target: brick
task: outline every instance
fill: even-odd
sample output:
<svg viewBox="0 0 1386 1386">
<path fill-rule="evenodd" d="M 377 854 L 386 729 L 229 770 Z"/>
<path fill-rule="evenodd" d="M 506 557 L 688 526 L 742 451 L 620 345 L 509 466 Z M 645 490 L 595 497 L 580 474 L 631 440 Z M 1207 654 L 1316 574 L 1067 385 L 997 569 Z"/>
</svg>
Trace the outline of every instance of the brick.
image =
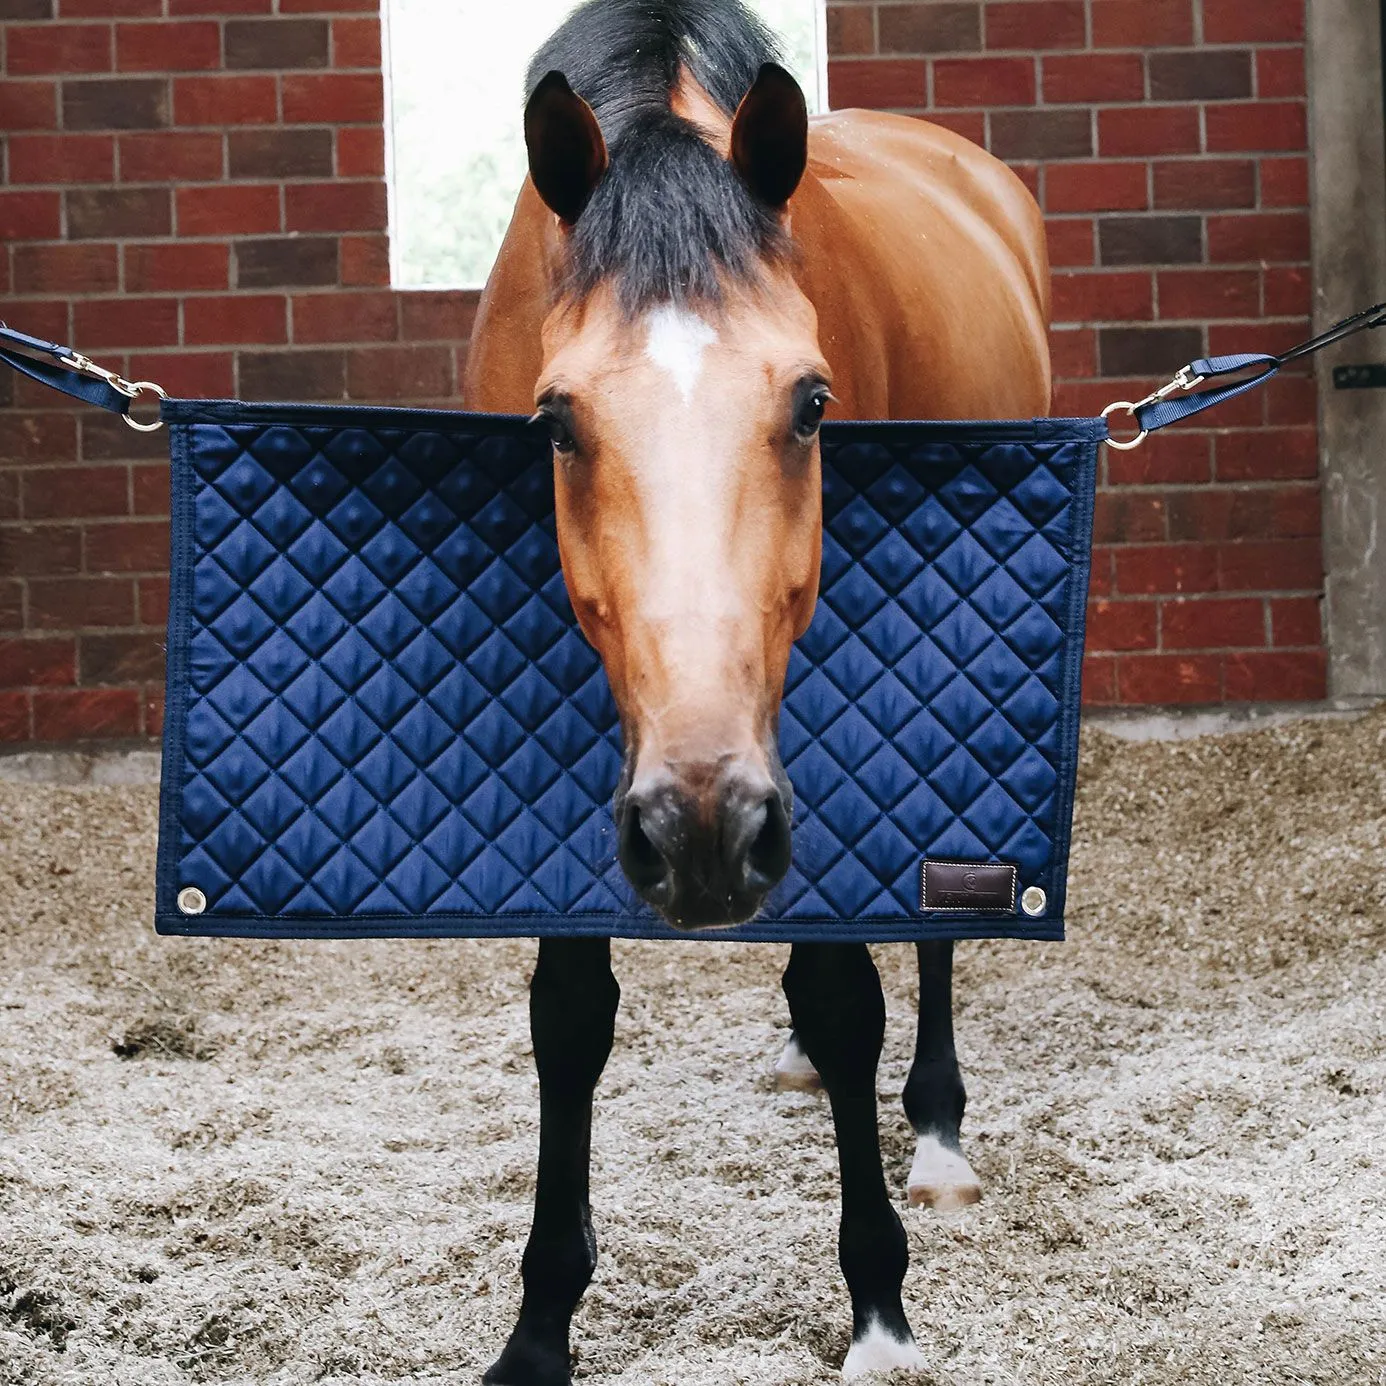
<svg viewBox="0 0 1386 1386">
<path fill-rule="evenodd" d="M 934 83 L 933 103 L 940 106 L 983 107 L 1030 105 L 1036 100 L 1035 62 L 1028 58 L 975 58 L 938 59 L 933 63 Z"/>
<path fill-rule="evenodd" d="M 1038 203 L 1041 195 L 1041 165 L 1030 163 L 1026 164 L 1012 163 L 1010 168 Z"/>
<path fill-rule="evenodd" d="M 1261 101 L 1209 107 L 1206 112 L 1207 147 L 1210 152 L 1302 151 L 1307 148 L 1307 124 L 1304 102 L 1279 102 Z"/>
<path fill-rule="evenodd" d="M 290 231 L 385 230 L 387 222 L 386 189 L 382 181 L 301 185 L 285 187 L 285 228 Z"/>
<path fill-rule="evenodd" d="M 1088 266 L 1095 264 L 1094 235 L 1094 222 L 1087 218 L 1046 218 L 1045 227 L 1050 264 L 1053 268 Z"/>
<path fill-rule="evenodd" d="M 20 518 L 19 485 L 18 473 L 11 471 L 0 471 L 0 520 L 13 520 Z"/>
<path fill-rule="evenodd" d="M 363 68 L 373 72 L 380 72 L 382 64 L 381 41 L 381 26 L 378 18 L 338 18 L 331 21 L 332 66 L 337 69 Z M 845 37 L 843 19 L 833 19 L 834 14 L 855 14 L 865 19 L 867 35 L 871 33 L 871 16 L 869 11 L 833 6 L 829 11 L 829 23 L 837 28 L 839 41 Z M 829 52 L 870 51 L 870 47 L 854 51 L 829 37 Z M 859 35 L 860 25 L 855 23 L 850 26 L 854 35 Z"/>
<path fill-rule="evenodd" d="M 169 191 L 162 187 L 122 187 L 118 188 L 70 189 L 66 195 L 68 237 L 73 240 L 159 236 L 171 234 L 172 226 Z"/>
<path fill-rule="evenodd" d="M 53 130 L 57 124 L 57 84 L 50 81 L 16 81 L 7 77 L 0 85 L 0 130 L 11 132 L 22 130 Z"/>
<path fill-rule="evenodd" d="M 279 0 L 279 9 L 281 13 L 362 12 L 378 13 L 379 0 Z"/>
<path fill-rule="evenodd" d="M 1271 599 L 1269 603 L 1273 644 L 1277 646 L 1320 646 L 1323 642 L 1321 603 L 1317 597 Z"/>
<path fill-rule="evenodd" d="M 242 288 L 330 286 L 338 281 L 338 241 L 330 237 L 280 238 L 264 240 L 241 240 L 236 243 L 237 285 Z"/>
<path fill-rule="evenodd" d="M 1253 4 L 1247 4 L 1245 0 L 1204 0 L 1204 42 L 1211 44 L 1246 42 L 1259 43 L 1293 42 L 1304 39 L 1306 0 L 1258 0 Z"/>
<path fill-rule="evenodd" d="M 1218 436 L 1215 455 L 1217 480 L 1229 482 L 1251 480 L 1315 478 L 1318 474 L 1318 440 L 1316 427 L 1310 426 L 1297 428 L 1269 428 L 1261 430 L 1232 432 Z"/>
<path fill-rule="evenodd" d="M 1156 604 L 1151 602 L 1111 601 L 1098 600 L 1088 603 L 1085 648 L 1096 651 L 1126 651 L 1155 648 L 1157 641 Z"/>
<path fill-rule="evenodd" d="M 1235 319 L 1258 316 L 1260 309 L 1261 288 L 1259 274 L 1254 271 L 1203 269 L 1163 271 L 1156 277 L 1160 318 L 1204 321 L 1221 318 Z"/>
<path fill-rule="evenodd" d="M 1149 58 L 1150 94 L 1151 101 L 1219 101 L 1251 98 L 1253 92 L 1251 54 L 1249 50 L 1214 49 L 1152 53 Z"/>
<path fill-rule="evenodd" d="M 1306 93 L 1305 61 L 1303 47 L 1285 49 L 1263 49 L 1256 53 L 1256 66 L 1257 94 L 1261 99 L 1303 97 Z"/>
<path fill-rule="evenodd" d="M 240 393 L 245 398 L 265 400 L 342 399 L 346 392 L 346 356 L 341 350 L 310 350 L 312 351 L 242 352 L 239 356 Z"/>
<path fill-rule="evenodd" d="M 0 640 L 0 670 L 4 671 L 5 682 L 11 686 L 70 685 L 76 681 L 75 642 L 69 638 L 21 638 Z"/>
<path fill-rule="evenodd" d="M 78 641 L 78 654 L 81 682 L 85 685 L 117 684 L 162 679 L 164 672 L 164 658 L 161 633 L 130 633 L 122 634 L 80 635 Z"/>
<path fill-rule="evenodd" d="M 1268 316 L 1309 316 L 1312 303 L 1312 283 L 1309 267 L 1302 265 L 1267 266 L 1263 272 L 1264 310 Z M 1281 349 L 1290 344 L 1282 342 Z"/>
<path fill-rule="evenodd" d="M 145 520 L 127 520 L 116 523 L 91 526 L 86 531 L 84 541 L 84 568 L 87 573 L 153 571 L 167 569 L 169 556 L 168 527 L 163 521 Z"/>
<path fill-rule="evenodd" d="M 446 347 L 411 345 L 357 349 L 347 353 L 347 390 L 350 398 L 361 400 L 402 399 L 443 399 L 455 393 L 452 353 Z"/>
<path fill-rule="evenodd" d="M 988 49 L 1058 49 L 1083 47 L 1086 42 L 1086 21 L 1084 0 L 1003 0 L 985 5 L 985 41 Z"/>
<path fill-rule="evenodd" d="M 1167 544 L 1118 548 L 1113 555 L 1117 591 L 1124 594 L 1165 594 L 1214 591 L 1218 584 L 1218 556 L 1216 550 L 1204 545 L 1171 543 Z"/>
<path fill-rule="evenodd" d="M 1125 326 L 1102 328 L 1099 332 L 1099 361 L 1102 374 L 1108 377 L 1132 375 L 1169 375 L 1182 364 L 1203 355 L 1203 332 L 1199 327 Z"/>
<path fill-rule="evenodd" d="M 911 4 L 881 4 L 877 9 L 880 51 L 884 53 L 905 53 L 931 55 L 947 52 L 978 51 L 981 47 L 981 5 L 973 3 Z M 830 46 L 830 52 L 840 51 Z"/>
<path fill-rule="evenodd" d="M 48 412 L 28 414 L 8 409 L 0 418 L 0 461 L 7 465 L 34 462 L 70 460 L 75 454 L 76 446 L 75 422 L 71 414 Z M 45 402 L 51 402 L 51 394 Z"/>
<path fill-rule="evenodd" d="M 1318 416 L 1318 392 L 1314 376 L 1282 372 L 1276 379 L 1274 387 L 1266 393 L 1266 423 L 1272 425 L 1316 424 Z"/>
<path fill-rule="evenodd" d="M 1098 149 L 1103 158 L 1198 153 L 1202 147 L 1198 110 L 1184 106 L 1164 107 L 1145 107 L 1103 109 L 1098 112 Z"/>
<path fill-rule="evenodd" d="M 1261 202 L 1264 207 L 1282 207 L 1307 208 L 1310 204 L 1308 159 L 1303 156 L 1266 159 L 1260 161 Z"/>
<path fill-rule="evenodd" d="M 164 626 L 167 620 L 169 601 L 169 581 L 167 577 L 144 577 L 137 581 L 139 619 L 142 625 Z"/>
<path fill-rule="evenodd" d="M 91 738 L 127 737 L 137 735 L 140 727 L 140 705 L 138 693 L 132 689 L 75 689 L 36 693 L 33 700 L 34 740 L 60 742 Z"/>
<path fill-rule="evenodd" d="M 1092 157 L 1093 141 L 1091 116 L 1087 110 L 1043 109 L 1038 110 L 998 111 L 991 116 L 991 151 L 998 157 L 1006 160 L 1023 159 L 1045 160 Z"/>
<path fill-rule="evenodd" d="M 155 78 L 114 78 L 71 81 L 64 81 L 62 88 L 62 107 L 64 127 L 69 130 L 132 130 L 164 127 L 170 124 L 170 106 L 167 81 Z"/>
<path fill-rule="evenodd" d="M 921 109 L 927 105 L 927 76 L 925 62 L 913 59 L 870 59 L 848 61 L 830 60 L 828 66 L 830 102 L 834 109 L 857 107 L 877 109 Z"/>
<path fill-rule="evenodd" d="M 8 138 L 9 179 L 12 184 L 40 183 L 71 184 L 109 182 L 113 180 L 115 144 L 111 136 L 88 134 L 64 135 L 16 134 Z"/>
<path fill-rule="evenodd" d="M 1094 520 L 1094 541 L 1101 544 L 1158 542 L 1166 539 L 1165 497 L 1159 494 L 1122 489 L 1116 490 L 1104 489 L 1099 491 L 1096 500 Z"/>
<path fill-rule="evenodd" d="M 280 189 L 275 184 L 235 184 L 203 187 L 181 187 L 176 190 L 177 225 L 180 236 L 230 235 L 254 234 L 281 230 Z"/>
<path fill-rule="evenodd" d="M 1187 45 L 1194 41 L 1192 0 L 1097 0 L 1092 6 L 1092 38 L 1094 47 L 1149 47 Z"/>
<path fill-rule="evenodd" d="M 23 598 L 24 584 L 16 580 L 0 580 L 0 630 L 19 630 L 23 624 Z"/>
<path fill-rule="evenodd" d="M 84 461 L 127 461 L 136 459 L 158 457 L 167 462 L 168 439 L 163 433 L 142 433 L 131 429 L 117 416 L 99 411 L 84 411 L 80 416 L 79 447 L 80 455 Z"/>
<path fill-rule="evenodd" d="M 1211 599 L 1160 602 L 1160 645 L 1165 650 L 1208 649 L 1265 645 L 1265 606 L 1260 599 Z"/>
<path fill-rule="evenodd" d="M 221 65 L 221 41 L 219 24 L 178 21 L 169 23 L 124 23 L 116 26 L 116 61 L 120 71 L 164 73 L 218 69 Z"/>
<path fill-rule="evenodd" d="M 176 242 L 154 245 L 127 245 L 123 248 L 125 289 L 129 292 L 189 291 L 226 289 L 229 285 L 229 246 L 225 243 Z"/>
<path fill-rule="evenodd" d="M 1236 542 L 1222 545 L 1219 552 L 1219 586 L 1224 590 L 1256 590 L 1290 592 L 1320 591 L 1323 585 L 1323 567 L 1320 541 L 1316 536 L 1259 541 Z"/>
<path fill-rule="evenodd" d="M 11 299 L 6 302 L 5 309 L 29 333 L 44 340 L 66 342 L 71 338 L 68 307 L 67 303 L 41 299 L 26 301 Z M 5 370 L 3 374 L 4 385 L 0 387 L 7 401 L 6 407 L 13 403 L 17 393 L 20 397 L 28 383 L 15 373 Z M 54 406 L 54 397 L 45 387 L 35 387 L 39 392 L 34 397 L 36 407 L 48 409 Z"/>
<path fill-rule="evenodd" d="M 11 742 L 24 742 L 32 739 L 31 709 L 29 694 L 19 692 L 0 692 L 0 741 Z"/>
<path fill-rule="evenodd" d="M 112 64 L 111 29 L 106 25 L 49 23 L 30 26 L 16 25 L 8 29 L 6 51 L 7 70 L 12 76 L 67 75 L 110 71 Z"/>
<path fill-rule="evenodd" d="M 417 291 L 398 294 L 402 334 L 405 339 L 422 340 L 466 341 L 470 337 L 479 300 L 479 293 L 475 291 Z"/>
<path fill-rule="evenodd" d="M 233 294 L 233 295 L 188 298 L 184 305 L 185 340 L 191 345 L 228 345 L 279 344 L 287 341 L 287 317 L 286 300 L 280 295 Z"/>
<path fill-rule="evenodd" d="M 1048 103 L 1092 103 L 1142 100 L 1145 95 L 1145 69 L 1142 55 L 1135 53 L 1082 53 L 1043 57 L 1043 98 Z"/>
<path fill-rule="evenodd" d="M 852 4 L 826 6 L 827 50 L 834 55 L 855 55 L 872 54 L 876 52 L 875 14 L 873 8 Z M 368 22 L 337 19 L 333 25 L 334 65 L 338 67 L 369 67 L 375 64 L 350 60 L 356 56 L 339 37 L 340 26 Z"/>
<path fill-rule="evenodd" d="M 1102 263 L 1107 266 L 1197 263 L 1203 261 L 1202 228 L 1200 219 L 1192 216 L 1118 216 L 1105 219 L 1099 224 L 1099 239 Z"/>
<path fill-rule="evenodd" d="M 162 13 L 162 0 L 60 0 L 60 7 L 65 17 L 74 19 L 87 18 L 134 18 L 157 17 Z"/>
<path fill-rule="evenodd" d="M 219 76 L 178 77 L 173 80 L 174 94 L 173 108 L 177 124 L 195 126 L 230 126 L 274 123 L 278 118 L 276 82 L 272 76 Z"/>
<path fill-rule="evenodd" d="M 166 0 L 169 14 L 176 16 L 203 15 L 222 16 L 232 14 L 269 14 L 274 7 L 273 0 Z"/>
<path fill-rule="evenodd" d="M 1115 660 L 1098 656 L 1087 655 L 1083 662 L 1081 681 L 1082 687 L 1082 701 L 1085 706 L 1108 705 L 1116 702 Z"/>
<path fill-rule="evenodd" d="M 58 192 L 38 191 L 13 192 L 0 190 L 0 243 L 24 240 L 44 240 L 57 239 L 61 233 L 61 200 Z"/>
<path fill-rule="evenodd" d="M 95 299 L 78 302 L 74 307 L 74 338 L 88 348 L 121 348 L 177 345 L 179 338 L 178 300 L 171 298 L 139 298 L 126 295 L 117 299 Z"/>
<path fill-rule="evenodd" d="M 162 688 L 155 686 L 144 690 L 143 702 L 144 734 L 148 737 L 156 738 L 162 735 L 164 716 L 164 693 Z"/>
<path fill-rule="evenodd" d="M 1293 652 L 1238 653 L 1227 656 L 1225 674 L 1225 697 L 1230 700 L 1275 701 L 1311 701 L 1323 699 L 1327 694 L 1326 655 L 1321 651 Z"/>
<path fill-rule="evenodd" d="M 1096 351 L 1096 334 L 1093 329 L 1085 327 L 1074 328 L 1052 327 L 1049 334 L 1051 361 L 1054 378 L 1061 381 L 1094 378 L 1097 374 Z"/>
<path fill-rule="evenodd" d="M 133 625 L 135 617 L 134 586 L 128 578 L 68 578 L 31 579 L 28 585 L 28 605 L 30 625 L 36 629 L 71 630 L 78 627 L 121 627 Z"/>
<path fill-rule="evenodd" d="M 336 132 L 337 150 L 336 173 L 343 178 L 383 177 L 385 172 L 385 144 L 383 127 L 339 127 Z"/>
<path fill-rule="evenodd" d="M 168 515 L 170 508 L 169 481 L 169 467 L 166 463 L 132 467 L 131 479 L 132 511 L 138 515 Z"/>
<path fill-rule="evenodd" d="M 1307 262 L 1310 251 L 1310 223 L 1307 211 L 1276 213 L 1248 213 L 1239 215 L 1213 216 L 1208 218 L 1208 259 L 1213 262 Z"/>
<path fill-rule="evenodd" d="M 120 175 L 123 182 L 171 183 L 220 179 L 224 169 L 222 136 L 218 133 L 178 131 L 122 135 L 118 143 Z"/>
<path fill-rule="evenodd" d="M 1214 703 L 1221 699 L 1223 657 L 1214 655 L 1134 654 L 1118 659 L 1117 684 L 1121 704 L 1152 705 L 1189 705 Z"/>
<path fill-rule="evenodd" d="M 1158 161 L 1152 166 L 1156 208 L 1173 210 L 1202 209 L 1218 210 L 1256 207 L 1257 198 L 1256 169 L 1252 160 L 1228 160 L 1201 158 L 1193 160 Z"/>
<path fill-rule="evenodd" d="M 294 342 L 309 343 L 392 341 L 399 337 L 397 296 L 391 292 L 337 292 L 327 294 L 297 295 L 292 299 Z"/>
<path fill-rule="evenodd" d="M 959 111 L 960 110 L 933 110 L 928 113 L 929 123 L 946 129 L 982 147 L 986 147 L 986 117 L 984 112 Z"/>
<path fill-rule="evenodd" d="M 383 83 L 380 73 L 362 73 L 289 74 L 283 78 L 283 112 L 286 123 L 333 124 L 366 123 L 378 125 L 383 121 Z"/>
<path fill-rule="evenodd" d="M 303 177 L 329 177 L 334 173 L 333 160 L 332 131 L 325 129 L 282 130 L 232 130 L 227 137 L 230 178 L 281 179 Z"/>
<path fill-rule="evenodd" d="M 179 398 L 227 398 L 235 395 L 233 354 L 226 351 L 191 350 L 185 348 L 163 355 L 145 355 L 131 360 L 130 369 L 133 377 L 154 379 L 160 383 L 170 395 Z"/>
<path fill-rule="evenodd" d="M 324 19 L 275 19 L 228 20 L 225 25 L 225 64 L 228 69 L 265 69 L 273 71 L 325 67 L 329 60 L 329 26 Z"/>
<path fill-rule="evenodd" d="M 0 530 L 0 575 L 33 577 L 52 574 L 75 573 L 80 570 L 81 550 L 81 531 L 75 527 L 45 525 L 41 526 L 7 526 Z"/>
<path fill-rule="evenodd" d="M 50 20 L 54 18 L 55 0 L 0 0 L 0 22 L 7 22 L 27 20 Z"/>
<path fill-rule="evenodd" d="M 1149 272 L 1131 273 L 1056 273 L 1052 279 L 1053 298 L 1052 321 L 1082 323 L 1152 318 L 1154 309 L 1152 278 Z"/>
<path fill-rule="evenodd" d="M 389 241 L 385 235 L 371 236 L 348 236 L 341 239 L 341 281 L 344 286 L 363 287 L 385 287 L 390 284 Z"/>
</svg>

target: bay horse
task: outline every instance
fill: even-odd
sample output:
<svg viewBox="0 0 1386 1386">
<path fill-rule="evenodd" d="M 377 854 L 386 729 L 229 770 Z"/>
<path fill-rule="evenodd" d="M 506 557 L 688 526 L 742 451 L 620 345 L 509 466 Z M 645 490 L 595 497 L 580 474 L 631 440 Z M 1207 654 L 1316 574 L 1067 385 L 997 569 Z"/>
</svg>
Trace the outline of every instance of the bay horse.
<svg viewBox="0 0 1386 1386">
<path fill-rule="evenodd" d="M 792 794 L 777 751 L 777 720 L 790 648 L 815 611 L 822 535 L 818 425 L 830 405 L 845 418 L 971 419 L 1039 416 L 1049 410 L 1048 273 L 1041 215 L 1020 180 L 980 148 L 924 121 L 856 110 L 811 119 L 767 32 L 738 0 L 588 0 L 542 46 L 528 70 L 524 129 L 530 168 L 478 311 L 463 386 L 469 408 L 536 414 L 553 439 L 557 537 L 567 587 L 580 627 L 601 657 L 621 719 L 625 757 L 613 805 L 620 863 L 635 890 L 677 928 L 691 930 L 749 919 L 787 870 L 791 851 Z M 542 1114 L 534 1218 L 522 1265 L 523 1298 L 514 1332 L 483 1380 L 496 1386 L 565 1386 L 570 1380 L 570 1320 L 597 1263 L 588 1192 L 593 1091 L 611 1050 L 619 992 L 606 939 L 541 940 L 529 1005 Z M 854 1322 L 843 1377 L 923 1364 L 901 1301 L 908 1242 L 883 1178 L 875 1084 L 886 1016 L 879 976 L 864 944 L 793 944 L 783 983 L 794 1031 L 780 1075 L 827 1089 L 842 1174 L 839 1255 Z M 910 1185 L 924 1201 L 969 1202 L 977 1182 L 958 1145 L 964 1095 L 951 1035 L 951 944 L 920 945 L 920 1025 L 904 1104 L 921 1141 Z"/>
</svg>

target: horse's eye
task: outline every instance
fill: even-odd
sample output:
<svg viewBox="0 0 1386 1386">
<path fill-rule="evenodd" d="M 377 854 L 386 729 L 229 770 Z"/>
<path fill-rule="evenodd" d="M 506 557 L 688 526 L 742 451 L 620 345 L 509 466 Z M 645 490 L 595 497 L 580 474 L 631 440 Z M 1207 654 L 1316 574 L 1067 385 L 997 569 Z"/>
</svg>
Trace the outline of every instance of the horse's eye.
<svg viewBox="0 0 1386 1386">
<path fill-rule="evenodd" d="M 807 441 L 815 435 L 822 421 L 827 404 L 832 397 L 829 388 L 821 382 L 807 382 L 797 393 L 794 420 L 794 431 L 803 440 Z"/>
<path fill-rule="evenodd" d="M 576 450 L 576 443 L 567 420 L 559 410 L 551 406 L 542 406 L 531 421 L 542 424 L 548 432 L 554 448 L 561 454 L 570 454 Z"/>
</svg>

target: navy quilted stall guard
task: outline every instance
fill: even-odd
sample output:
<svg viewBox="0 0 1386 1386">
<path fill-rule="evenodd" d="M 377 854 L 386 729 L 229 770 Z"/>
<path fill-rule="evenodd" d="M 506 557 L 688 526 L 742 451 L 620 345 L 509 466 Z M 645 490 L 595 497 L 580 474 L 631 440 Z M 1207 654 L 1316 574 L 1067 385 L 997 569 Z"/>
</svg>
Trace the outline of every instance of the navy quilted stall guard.
<svg viewBox="0 0 1386 1386">
<path fill-rule="evenodd" d="M 575 627 L 554 538 L 551 454 L 545 433 L 506 417 L 399 410 L 166 401 L 173 460 L 173 582 L 156 924 L 166 934 L 344 937 L 579 934 L 681 938 L 635 897 L 618 867 L 610 808 L 620 761 L 619 726 L 599 659 Z M 744 940 L 1062 937 L 1096 454 L 1107 428 L 1099 419 L 1005 423 L 836 423 L 824 426 L 824 552 L 818 613 L 791 657 L 780 729 L 781 752 L 795 791 L 793 869 L 753 923 L 694 936 Z M 925 860 L 1016 866 L 1012 898 L 991 909 L 923 908 L 920 871 Z"/>
</svg>

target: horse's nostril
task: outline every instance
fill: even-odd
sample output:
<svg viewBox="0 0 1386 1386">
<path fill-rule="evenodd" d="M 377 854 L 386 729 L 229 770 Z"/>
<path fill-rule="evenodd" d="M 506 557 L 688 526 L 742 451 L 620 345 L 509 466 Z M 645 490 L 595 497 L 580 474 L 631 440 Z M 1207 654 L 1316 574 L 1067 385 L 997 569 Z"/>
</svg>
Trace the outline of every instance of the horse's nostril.
<svg viewBox="0 0 1386 1386">
<path fill-rule="evenodd" d="M 622 868 L 634 887 L 643 893 L 653 890 L 665 882 L 669 872 L 668 862 L 644 828 L 641 806 L 628 802 L 621 821 L 618 855 Z"/>
<path fill-rule="evenodd" d="M 791 835 L 788 817 L 780 796 L 772 792 L 755 811 L 762 820 L 747 850 L 744 869 L 747 889 L 759 893 L 766 892 L 781 880 L 787 872 L 791 861 Z"/>
</svg>

